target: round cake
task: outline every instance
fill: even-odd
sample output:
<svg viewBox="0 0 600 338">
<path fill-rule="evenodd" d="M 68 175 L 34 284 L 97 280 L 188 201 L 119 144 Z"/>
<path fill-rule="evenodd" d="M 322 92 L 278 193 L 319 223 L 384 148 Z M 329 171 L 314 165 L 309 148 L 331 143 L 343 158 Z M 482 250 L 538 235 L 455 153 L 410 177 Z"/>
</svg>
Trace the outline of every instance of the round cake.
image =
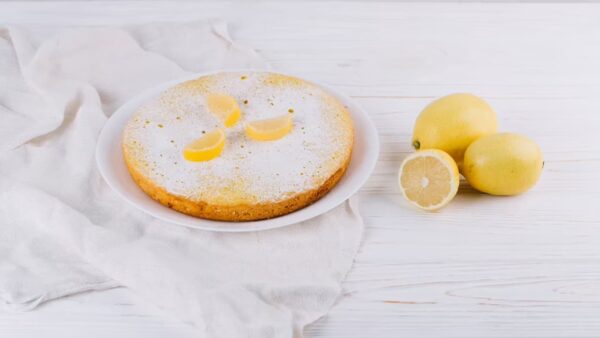
<svg viewBox="0 0 600 338">
<path fill-rule="evenodd" d="M 264 219 L 283 215 L 307 206 L 329 192 L 343 176 L 350 161 L 353 144 L 353 124 L 346 107 L 332 95 L 315 84 L 294 77 L 267 72 L 221 72 L 184 82 L 166 90 L 138 108 L 124 129 L 122 144 L 125 163 L 133 179 L 146 194 L 168 207 L 189 215 L 213 220 L 244 221 Z M 249 122 L 277 117 L 288 113 L 292 118 L 292 128 L 284 137 L 270 141 L 259 141 L 249 138 L 244 131 Z M 183 154 L 185 146 L 220 127 L 224 131 L 225 143 L 219 156 L 206 161 L 196 162 L 187 160 Z M 214 93 L 225 94 L 234 98 L 242 112 L 239 122 L 230 128 L 225 128 L 222 121 L 207 109 L 207 97 Z"/>
</svg>

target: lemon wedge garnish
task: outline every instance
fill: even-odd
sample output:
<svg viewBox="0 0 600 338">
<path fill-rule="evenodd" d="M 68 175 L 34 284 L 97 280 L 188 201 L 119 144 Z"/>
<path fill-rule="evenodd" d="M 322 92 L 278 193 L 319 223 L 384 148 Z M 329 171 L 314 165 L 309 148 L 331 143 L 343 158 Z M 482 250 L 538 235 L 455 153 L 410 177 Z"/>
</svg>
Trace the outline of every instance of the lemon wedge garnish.
<svg viewBox="0 0 600 338">
<path fill-rule="evenodd" d="M 399 186 L 405 198 L 412 204 L 424 210 L 435 210 L 441 208 L 454 198 L 457 192 L 459 183 L 459 175 L 456 163 L 451 156 L 440 150 L 432 149 L 415 152 L 404 159 L 399 171 Z"/>
<path fill-rule="evenodd" d="M 220 156 L 225 144 L 225 132 L 221 129 L 217 129 L 205 134 L 205 135 L 189 144 L 184 148 L 183 155 L 186 160 L 195 162 L 208 161 Z"/>
<path fill-rule="evenodd" d="M 233 97 L 228 95 L 215 93 L 211 93 L 206 97 L 206 101 L 207 107 L 210 112 L 218 117 L 223 121 L 224 125 L 228 128 L 234 126 L 239 120 L 241 116 L 241 111 L 237 102 Z"/>
<path fill-rule="evenodd" d="M 292 119 L 292 115 L 286 114 L 282 116 L 263 120 L 258 120 L 247 123 L 245 130 L 248 137 L 254 140 L 261 141 L 270 141 L 279 139 L 287 135 L 291 131 L 293 126 Z"/>
</svg>

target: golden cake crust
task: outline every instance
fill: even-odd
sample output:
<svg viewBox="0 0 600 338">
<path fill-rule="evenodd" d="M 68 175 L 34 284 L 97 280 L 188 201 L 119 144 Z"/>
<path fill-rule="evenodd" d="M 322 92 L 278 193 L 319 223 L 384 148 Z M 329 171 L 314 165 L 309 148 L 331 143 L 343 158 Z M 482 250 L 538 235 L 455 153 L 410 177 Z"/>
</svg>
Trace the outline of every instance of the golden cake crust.
<svg viewBox="0 0 600 338">
<path fill-rule="evenodd" d="M 328 193 L 339 181 L 345 173 L 351 158 L 331 176 L 319 187 L 299 194 L 287 199 L 280 201 L 271 203 L 220 205 L 209 204 L 201 201 L 193 201 L 189 199 L 171 194 L 151 181 L 138 172 L 134 166 L 132 166 L 125 155 L 125 160 L 128 169 L 133 179 L 146 194 L 163 205 L 188 215 L 212 220 L 237 222 L 258 220 L 271 218 L 281 216 L 295 211 L 305 207 L 313 203 Z"/>
</svg>

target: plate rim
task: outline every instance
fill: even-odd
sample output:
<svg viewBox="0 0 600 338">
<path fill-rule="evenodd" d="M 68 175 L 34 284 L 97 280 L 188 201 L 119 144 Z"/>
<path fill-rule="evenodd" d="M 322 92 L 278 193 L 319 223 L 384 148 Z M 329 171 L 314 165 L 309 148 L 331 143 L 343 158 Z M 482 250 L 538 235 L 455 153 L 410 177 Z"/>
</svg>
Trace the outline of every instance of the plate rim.
<svg viewBox="0 0 600 338">
<path fill-rule="evenodd" d="M 248 232 L 269 230 L 303 222 L 323 214 L 338 206 L 357 193 L 371 176 L 378 160 L 380 149 L 379 135 L 375 126 L 368 113 L 357 103 L 347 95 L 329 85 L 314 81 L 305 77 L 267 69 L 244 69 L 227 68 L 189 74 L 176 79 L 167 81 L 143 90 L 129 99 L 123 104 L 108 118 L 98 136 L 95 151 L 96 165 L 104 181 L 117 195 L 135 208 L 153 217 L 169 223 L 194 229 L 219 232 Z M 186 223 L 163 216 L 142 205 L 121 188 L 118 183 L 113 181 L 107 161 L 109 157 L 108 153 L 114 140 L 108 138 L 114 128 L 118 129 L 118 135 L 121 135 L 126 122 L 119 125 L 117 121 L 123 120 L 128 121 L 130 117 L 141 104 L 159 94 L 163 91 L 182 82 L 223 72 L 267 72 L 296 77 L 315 84 L 321 87 L 340 100 L 350 111 L 354 123 L 355 143 L 356 137 L 357 124 L 355 120 L 357 114 L 362 118 L 360 129 L 364 131 L 367 149 L 372 152 L 368 159 L 367 163 L 361 163 L 364 173 L 347 189 L 346 196 L 337 200 L 329 201 L 329 205 L 323 205 L 324 199 L 331 191 L 320 199 L 307 206 L 288 214 L 264 220 L 237 222 L 208 220 L 173 211 L 192 219 L 194 224 Z M 160 208 L 168 208 L 163 205 L 147 196 L 151 200 Z M 332 190 L 339 186 L 347 175 L 347 172 L 342 179 Z M 349 166 L 350 167 L 355 158 L 353 153 Z M 121 147 L 116 151 L 121 154 Z"/>
</svg>

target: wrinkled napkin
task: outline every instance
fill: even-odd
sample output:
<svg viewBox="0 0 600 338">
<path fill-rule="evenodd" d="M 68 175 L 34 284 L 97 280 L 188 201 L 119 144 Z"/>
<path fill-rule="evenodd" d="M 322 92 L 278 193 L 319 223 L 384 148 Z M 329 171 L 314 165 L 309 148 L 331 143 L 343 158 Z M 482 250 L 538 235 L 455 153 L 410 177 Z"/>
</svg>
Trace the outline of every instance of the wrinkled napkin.
<svg viewBox="0 0 600 338">
<path fill-rule="evenodd" d="M 196 72 L 225 68 L 268 67 L 262 56 L 230 39 L 225 22 L 213 21 L 178 24 L 157 24 L 120 28 L 96 27 L 81 28 L 21 27 L 0 28 L 0 303 L 13 310 L 29 310 L 46 301 L 80 292 L 125 286 L 149 303 L 197 327 L 200 334 L 209 337 L 301 337 L 303 328 L 326 313 L 341 293 L 341 282 L 351 266 L 361 240 L 363 224 L 354 201 L 348 201 L 326 214 L 300 224 L 269 231 L 245 233 L 222 233 L 194 230 L 157 220 L 128 205 L 110 190 L 99 174 L 94 159 L 95 143 L 100 130 L 113 112 L 133 95 L 158 84 Z"/>
</svg>

